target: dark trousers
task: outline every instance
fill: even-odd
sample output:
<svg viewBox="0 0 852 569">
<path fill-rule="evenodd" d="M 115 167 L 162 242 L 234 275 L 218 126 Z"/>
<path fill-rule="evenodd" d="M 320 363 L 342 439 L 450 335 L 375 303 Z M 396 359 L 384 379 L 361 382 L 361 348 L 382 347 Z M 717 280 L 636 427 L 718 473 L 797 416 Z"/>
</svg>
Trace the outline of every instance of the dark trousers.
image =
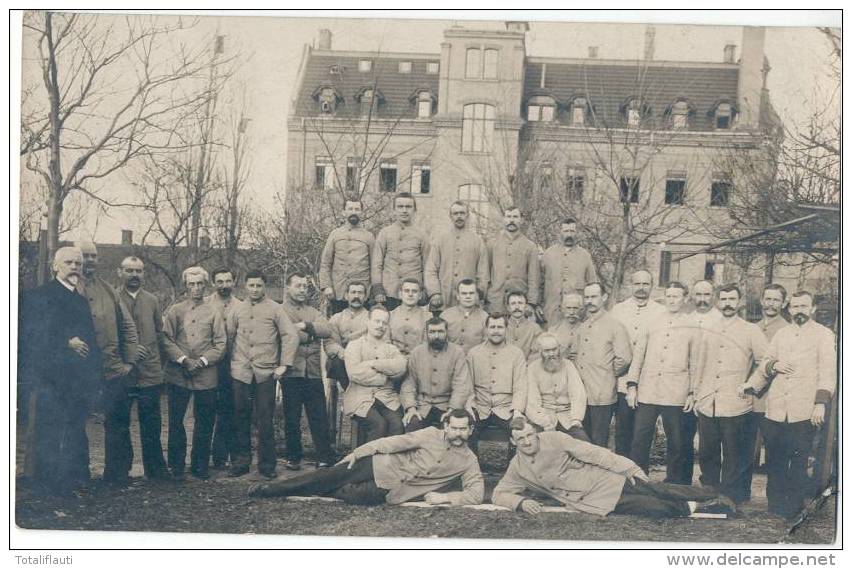
<svg viewBox="0 0 852 569">
<path fill-rule="evenodd" d="M 137 415 L 139 423 L 143 466 L 145 476 L 151 478 L 161 477 L 165 474 L 166 468 L 161 441 L 162 421 L 160 402 L 162 390 L 162 385 L 146 387 L 131 387 L 126 378 L 105 381 L 103 385 L 104 408 L 105 456 L 104 479 L 117 480 L 128 477 L 134 457 L 130 434 L 131 411 L 133 399 L 137 401 Z"/>
<path fill-rule="evenodd" d="M 576 439 L 591 443 L 590 439 L 585 431 L 582 426 L 578 425 L 573 425 L 570 429 L 566 429 L 561 423 L 557 423 L 556 429 L 554 430 L 565 433 L 571 436 Z"/>
<path fill-rule="evenodd" d="M 366 442 L 371 441 L 388 436 L 396 435 L 404 433 L 404 427 L 402 423 L 402 409 L 391 410 L 378 400 L 374 400 L 372 405 L 365 417 L 356 417 L 358 423 L 364 427 L 366 431 Z"/>
<path fill-rule="evenodd" d="M 492 412 L 486 419 L 479 419 L 477 414 L 473 432 L 470 437 L 468 443 L 470 447 L 475 453 L 478 452 L 478 443 L 483 431 L 489 428 L 496 428 L 504 431 L 508 440 L 511 441 L 510 435 L 511 431 L 510 425 L 512 419 L 503 419 L 499 417 Z"/>
<path fill-rule="evenodd" d="M 235 439 L 234 420 L 234 401 L 232 381 L 230 374 L 230 361 L 228 360 L 219 366 L 218 385 L 216 391 L 216 408 L 215 427 L 212 444 L 212 461 L 215 466 L 224 466 L 232 457 Z"/>
<path fill-rule="evenodd" d="M 35 460 L 33 478 L 47 493 L 62 493 L 73 489 L 90 478 L 88 440 L 85 427 L 91 405 L 85 401 L 69 401 L 67 393 L 58 393 L 52 389 L 39 389 L 34 394 L 35 399 L 34 434 L 33 439 Z"/>
<path fill-rule="evenodd" d="M 416 416 L 411 419 L 409 423 L 405 427 L 405 432 L 408 433 L 428 427 L 432 426 L 442 428 L 441 416 L 446 412 L 436 407 L 432 407 L 428 413 L 424 416 L 422 420 L 417 418 Z"/>
<path fill-rule="evenodd" d="M 270 379 L 262 383 L 258 383 L 253 379 L 251 384 L 236 380 L 232 383 L 234 398 L 234 412 L 235 444 L 232 459 L 232 466 L 241 467 L 248 467 L 251 463 L 252 395 L 254 399 L 259 443 L 258 454 L 258 467 L 260 471 L 266 473 L 274 471 L 276 466 L 276 457 L 273 424 L 273 416 L 275 405 L 275 392 L 276 380 Z"/>
<path fill-rule="evenodd" d="M 811 481 L 807 473 L 808 460 L 812 447 L 815 428 L 809 421 L 804 421 L 791 423 L 774 421 L 764 418 L 760 426 L 766 446 L 767 482 L 767 494 L 769 510 L 787 517 L 794 515 L 803 508 L 805 499 L 811 497 L 813 490 Z"/>
<path fill-rule="evenodd" d="M 683 438 L 683 418 L 685 414 L 680 405 L 671 406 L 642 403 L 636 408 L 634 437 L 629 457 L 647 473 L 649 471 L 650 451 L 655 435 L 658 416 L 662 416 L 664 430 L 666 437 L 666 483 L 691 485 L 692 479 L 686 477 L 685 458 L 685 442 Z"/>
<path fill-rule="evenodd" d="M 283 396 L 283 406 L 285 423 L 286 455 L 289 461 L 300 462 L 303 457 L 303 450 L 301 440 L 301 428 L 302 406 L 306 412 L 318 462 L 333 463 L 333 454 L 330 443 L 329 424 L 323 381 L 319 378 L 288 377 L 281 380 Z"/>
<path fill-rule="evenodd" d="M 170 383 L 167 388 L 168 398 L 168 425 L 169 429 L 167 454 L 169 467 L 172 473 L 184 473 L 185 467 L 187 440 L 184 419 L 190 398 L 193 398 L 193 411 L 194 419 L 191 458 L 191 471 L 195 474 L 206 474 L 208 470 L 216 409 L 217 389 L 199 390 L 190 390 Z"/>
<path fill-rule="evenodd" d="M 683 413 L 683 416 L 684 463 L 684 478 L 691 482 L 694 477 L 695 453 L 695 438 L 698 428 L 698 419 L 694 412 Z"/>
<path fill-rule="evenodd" d="M 334 299 L 330 301 L 330 307 L 331 315 L 333 315 L 343 311 L 348 307 L 348 301 Z"/>
<path fill-rule="evenodd" d="M 734 417 L 708 417 L 699 413 L 698 417 L 699 437 L 699 459 L 701 470 L 700 480 L 702 485 L 718 488 L 719 492 L 729 497 L 738 503 L 750 498 L 750 479 L 748 475 L 752 462 L 755 437 L 755 424 L 751 412 Z"/>
<path fill-rule="evenodd" d="M 622 456 L 629 457 L 632 447 L 634 434 L 635 418 L 636 410 L 627 405 L 626 394 L 619 392 L 617 396 L 615 424 L 615 452 Z"/>
<path fill-rule="evenodd" d="M 253 489 L 251 495 L 256 497 L 330 495 L 355 505 L 375 505 L 383 503 L 388 491 L 376 487 L 373 471 L 373 460 L 371 456 L 357 460 L 351 469 L 344 463 L 328 469 L 322 469 L 293 477 L 261 484 Z"/>
<path fill-rule="evenodd" d="M 636 480 L 635 485 L 626 480 L 620 499 L 612 512 L 619 514 L 628 514 L 659 518 L 668 517 L 688 517 L 691 512 L 687 501 L 699 502 L 713 499 L 718 496 L 718 492 L 713 488 L 696 487 L 662 482 L 647 482 Z"/>
<path fill-rule="evenodd" d="M 601 447 L 608 448 L 610 426 L 616 408 L 616 404 L 608 405 L 587 405 L 585 417 L 583 421 L 583 426 L 592 443 Z"/>
</svg>

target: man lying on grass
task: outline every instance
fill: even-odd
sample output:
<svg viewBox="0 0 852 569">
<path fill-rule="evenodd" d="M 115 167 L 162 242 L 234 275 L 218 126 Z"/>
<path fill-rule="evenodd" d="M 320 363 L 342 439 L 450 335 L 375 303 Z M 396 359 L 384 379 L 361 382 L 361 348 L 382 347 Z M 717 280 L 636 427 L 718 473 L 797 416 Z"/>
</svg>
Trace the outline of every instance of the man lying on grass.
<svg viewBox="0 0 852 569">
<path fill-rule="evenodd" d="M 291 478 L 253 485 L 248 494 L 253 497 L 326 495 L 338 498 L 348 503 L 357 505 L 398 504 L 421 497 L 430 504 L 462 505 L 479 504 L 483 501 L 484 483 L 476 457 L 467 445 L 472 429 L 472 419 L 466 410 L 454 409 L 443 417 L 443 430 L 431 426 L 408 434 L 380 438 L 360 446 L 330 469 L 315 471 Z M 458 479 L 461 479 L 461 491 L 438 492 Z"/>
<path fill-rule="evenodd" d="M 643 515 L 653 517 L 686 517 L 694 512 L 721 513 L 735 513 L 733 503 L 712 489 L 650 481 L 642 469 L 633 462 L 606 449 L 555 431 L 538 433 L 530 423 L 514 423 L 512 429 L 512 439 L 518 451 L 493 493 L 492 500 L 494 504 L 536 515 L 542 511 L 541 503 L 523 494 L 528 490 L 557 500 L 569 511 L 585 512 L 604 516 L 610 513 Z"/>
</svg>

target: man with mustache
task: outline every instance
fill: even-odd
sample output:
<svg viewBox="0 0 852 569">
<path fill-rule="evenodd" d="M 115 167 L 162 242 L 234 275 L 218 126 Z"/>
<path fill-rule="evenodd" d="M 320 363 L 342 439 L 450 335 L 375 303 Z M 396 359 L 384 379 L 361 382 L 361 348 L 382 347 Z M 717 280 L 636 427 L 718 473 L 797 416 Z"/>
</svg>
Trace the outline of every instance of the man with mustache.
<svg viewBox="0 0 852 569">
<path fill-rule="evenodd" d="M 322 252 L 319 268 L 319 285 L 331 305 L 331 311 L 333 315 L 346 308 L 347 303 L 344 297 L 347 289 L 348 282 L 353 281 L 368 282 L 370 278 L 371 264 L 370 256 L 375 242 L 374 235 L 360 226 L 363 206 L 361 201 L 356 199 L 345 199 L 343 215 L 346 220 L 344 224 L 331 231 Z"/>
<path fill-rule="evenodd" d="M 230 359 L 232 346 L 229 345 L 218 365 L 218 379 L 216 401 L 216 414 L 211 453 L 213 468 L 224 468 L 232 460 L 235 446 L 233 418 L 234 414 L 233 385 L 233 380 L 230 373 Z M 205 302 L 209 304 L 219 312 L 222 321 L 226 323 L 232 312 L 241 306 L 242 302 L 233 292 L 235 284 L 234 272 L 229 267 L 219 267 L 210 274 L 215 290 L 205 298 Z"/>
<path fill-rule="evenodd" d="M 403 422 L 407 433 L 429 426 L 440 426 L 444 415 L 451 409 L 463 409 L 470 392 L 468 369 L 466 365 L 465 354 L 461 348 L 447 341 L 447 321 L 433 316 L 425 325 L 426 341 L 415 347 L 409 355 L 407 374 L 401 385 L 400 394 L 401 403 L 405 411 Z"/>
<path fill-rule="evenodd" d="M 347 286 L 347 291 L 345 297 L 348 305 L 346 309 L 333 315 L 329 321 L 331 335 L 324 343 L 324 347 L 327 357 L 328 376 L 336 380 L 344 390 L 349 386 L 349 380 L 345 367 L 345 350 L 350 342 L 363 336 L 367 331 L 368 312 L 364 306 L 367 296 L 367 284 L 357 281 L 350 281 Z"/>
<path fill-rule="evenodd" d="M 164 383 L 164 378 L 160 354 L 164 346 L 163 319 L 159 299 L 153 294 L 142 288 L 144 276 L 144 263 L 138 257 L 130 256 L 123 260 L 117 273 L 122 283 L 120 296 L 131 312 L 139 337 L 140 355 L 128 383 L 136 400 L 142 450 L 142 459 L 145 476 L 150 479 L 168 479 L 169 475 L 164 458 L 161 440 L 162 422 L 160 401 Z M 128 478 L 133 456 L 129 441 L 129 426 L 132 401 L 127 399 L 127 404 L 116 410 L 116 420 L 127 437 L 123 443 L 130 451 L 126 461 L 116 467 L 117 481 L 122 482 Z"/>
<path fill-rule="evenodd" d="M 466 354 L 474 347 L 482 343 L 485 337 L 485 323 L 488 316 L 487 312 L 481 308 L 475 281 L 471 279 L 464 279 L 458 283 L 456 288 L 459 304 L 441 312 L 441 317 L 448 322 L 448 340 L 461 347 Z"/>
<path fill-rule="evenodd" d="M 698 368 L 695 406 L 699 430 L 699 457 L 702 485 L 715 487 L 738 504 L 750 499 L 750 472 L 757 427 L 752 410 L 752 397 L 740 397 L 738 388 L 747 381 L 755 366 L 764 356 L 768 344 L 759 327 L 740 318 L 738 312 L 741 301 L 741 291 L 736 283 L 720 286 L 717 293 L 717 306 L 723 318 L 717 325 L 704 331 Z"/>
<path fill-rule="evenodd" d="M 425 270 L 425 285 L 430 301 L 430 309 L 434 312 L 455 306 L 459 300 L 452 296 L 461 280 L 473 279 L 481 300 L 488 285 L 489 273 L 489 262 L 488 251 L 481 237 L 466 227 L 469 216 L 469 209 L 466 203 L 459 201 L 451 203 L 449 215 L 452 222 L 451 229 L 433 240 Z"/>
<path fill-rule="evenodd" d="M 731 512 L 730 503 L 711 488 L 690 487 L 650 481 L 642 469 L 631 461 L 608 450 L 559 432 L 551 431 L 539 433 L 528 423 L 522 422 L 512 427 L 512 439 L 518 451 L 492 494 L 493 504 L 535 515 L 542 513 L 542 504 L 528 494 L 544 495 L 559 501 L 567 511 L 588 513 L 603 516 L 613 513 L 645 516 L 657 518 L 686 517 L 695 512 Z"/>
<path fill-rule="evenodd" d="M 28 451 L 33 459 L 33 479 L 36 491 L 51 495 L 66 496 L 89 481 L 89 453 L 85 425 L 95 399 L 102 368 L 96 333 L 88 301 L 74 290 L 80 282 L 83 258 L 80 248 L 64 247 L 57 250 L 52 265 L 54 279 L 26 294 L 22 305 L 19 347 L 21 374 L 33 382 L 34 408 L 32 446 Z"/>
<path fill-rule="evenodd" d="M 415 198 L 408 192 L 401 192 L 394 197 L 393 206 L 394 222 L 380 230 L 376 238 L 371 261 L 371 279 L 373 300 L 377 303 L 384 304 L 390 311 L 402 304 L 399 298 L 391 296 L 399 291 L 402 279 L 411 278 L 424 283 L 424 270 L 429 254 L 429 245 L 427 236 L 423 231 L 412 224 L 417 208 Z"/>
<path fill-rule="evenodd" d="M 791 295 L 789 310 L 793 323 L 777 332 L 768 346 L 764 360 L 760 362 L 759 371 L 740 387 L 741 394 L 757 392 L 769 384 L 769 389 L 766 395 L 766 412 L 761 425 L 767 449 L 767 495 L 770 512 L 788 518 L 797 515 L 806 499 L 814 493 L 807 472 L 808 460 L 815 432 L 824 425 L 828 407 L 832 400 L 837 386 L 837 366 L 835 336 L 832 331 L 812 320 L 815 310 L 812 293 L 802 290 Z"/>
<path fill-rule="evenodd" d="M 538 324 L 527 316 L 527 300 L 525 292 L 514 290 L 509 290 L 506 295 L 509 312 L 507 331 L 507 341 L 520 348 L 528 361 L 537 358 L 537 346 L 536 341 L 542 331 Z"/>
<path fill-rule="evenodd" d="M 562 357 L 573 360 L 576 355 L 576 340 L 577 334 L 582 323 L 583 309 L 583 298 L 581 294 L 575 293 L 568 293 L 563 296 L 561 307 L 561 313 L 562 317 L 555 326 L 552 325 L 547 329 L 557 337 L 561 348 Z"/>
<path fill-rule="evenodd" d="M 527 369 L 528 395 L 526 415 L 529 420 L 545 431 L 557 430 L 568 434 L 575 438 L 590 442 L 582 424 L 586 409 L 586 392 L 579 375 L 572 362 L 561 357 L 561 350 L 557 337 L 551 333 L 543 333 L 537 340 L 540 357 L 529 364 Z"/>
<path fill-rule="evenodd" d="M 612 317 L 604 308 L 607 296 L 601 283 L 586 284 L 583 290 L 587 318 L 580 326 L 577 336 L 575 364 L 585 387 L 587 396 L 587 405 L 584 429 L 593 443 L 603 447 L 608 447 L 609 431 L 617 400 L 617 378 L 627 373 L 631 360 L 631 350 L 629 338 L 622 324 Z"/>
<path fill-rule="evenodd" d="M 572 218 L 565 218 L 560 225 L 560 242 L 549 247 L 544 253 L 541 259 L 542 278 L 544 285 L 544 316 L 549 325 L 554 325 L 558 320 L 560 305 L 564 294 L 582 292 L 584 286 L 597 280 L 596 271 L 591 256 L 587 250 L 577 244 L 577 221 Z"/>
<path fill-rule="evenodd" d="M 504 211 L 504 230 L 487 243 L 491 263 L 490 282 L 487 297 L 490 312 L 506 312 L 506 294 L 511 290 L 524 293 L 529 304 L 534 310 L 538 308 L 540 291 L 540 275 L 539 248 L 527 237 L 521 233 L 522 214 L 518 206 L 510 205 Z"/>
<path fill-rule="evenodd" d="M 101 389 L 105 414 L 104 429 L 105 452 L 103 482 L 114 484 L 123 484 L 127 482 L 128 465 L 132 463 L 132 450 L 129 429 L 129 413 L 123 409 L 130 405 L 128 380 L 139 356 L 143 359 L 147 356 L 146 348 L 139 346 L 137 330 L 129 310 L 121 300 L 113 287 L 97 276 L 98 252 L 95 244 L 90 241 L 78 241 L 76 245 L 83 254 L 82 276 L 77 285 L 78 292 L 88 300 L 98 340 L 98 346 L 102 355 L 103 369 Z"/>
<path fill-rule="evenodd" d="M 454 506 L 481 504 L 484 493 L 484 483 L 476 457 L 466 444 L 472 432 L 472 417 L 463 409 L 453 409 L 442 419 L 443 429 L 429 427 L 406 434 L 381 438 L 358 447 L 332 468 L 270 483 L 255 485 L 250 488 L 249 495 L 254 497 L 330 495 L 356 505 L 400 504 L 421 497 L 429 504 Z M 458 480 L 461 484 L 461 491 L 439 491 Z"/>
<path fill-rule="evenodd" d="M 687 295 L 686 285 L 677 281 L 668 282 L 665 290 L 666 314 L 656 322 L 642 329 L 633 350 L 633 359 L 627 375 L 627 386 L 626 404 L 635 410 L 635 429 L 629 457 L 647 473 L 649 469 L 651 447 L 656 431 L 657 418 L 661 415 L 666 438 L 666 483 L 691 485 L 693 481 L 685 476 L 689 471 L 685 466 L 684 416 L 693 413 L 695 385 L 698 374 L 697 366 L 701 338 L 682 309 Z"/>
<path fill-rule="evenodd" d="M 666 315 L 666 309 L 660 303 L 650 300 L 650 295 L 653 288 L 653 277 L 647 269 L 640 269 L 633 272 L 631 276 L 631 286 L 632 296 L 614 306 L 611 313 L 625 328 L 630 338 L 632 348 L 634 352 L 641 333 Z M 618 382 L 616 417 L 615 446 L 616 453 L 626 457 L 630 455 L 634 433 L 635 409 L 629 406 L 626 401 L 627 391 L 626 376 L 622 376 Z"/>
</svg>

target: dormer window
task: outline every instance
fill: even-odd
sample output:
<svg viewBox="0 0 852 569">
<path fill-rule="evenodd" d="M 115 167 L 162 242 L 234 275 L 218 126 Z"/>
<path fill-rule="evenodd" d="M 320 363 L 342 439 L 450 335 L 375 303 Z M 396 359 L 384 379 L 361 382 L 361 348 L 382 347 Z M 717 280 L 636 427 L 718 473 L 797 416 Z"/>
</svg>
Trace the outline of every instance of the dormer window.
<svg viewBox="0 0 852 569">
<path fill-rule="evenodd" d="M 398 72 L 401 74 L 410 74 L 412 70 L 412 61 L 400 61 L 398 65 Z"/>
<path fill-rule="evenodd" d="M 714 114 L 714 128 L 718 130 L 730 129 L 732 126 L 734 115 L 733 107 L 728 103 L 721 103 L 716 106 Z"/>
<path fill-rule="evenodd" d="M 384 98 L 380 91 L 371 87 L 363 87 L 356 96 L 356 98 L 359 102 L 361 115 L 366 117 L 372 114 L 375 115 Z"/>
<path fill-rule="evenodd" d="M 570 107 L 571 125 L 574 126 L 583 126 L 586 124 L 588 105 L 587 100 L 581 96 L 573 100 Z"/>
<path fill-rule="evenodd" d="M 439 62 L 428 62 L 427 65 L 427 73 L 430 74 L 437 74 L 439 71 Z"/>
<path fill-rule="evenodd" d="M 417 119 L 429 119 L 434 114 L 436 107 L 436 99 L 429 88 L 423 87 L 416 90 L 409 98 L 410 103 L 415 107 Z"/>
<path fill-rule="evenodd" d="M 624 104 L 622 106 L 621 111 L 626 121 L 628 127 L 634 127 L 638 128 L 641 124 L 643 120 L 651 114 L 651 108 L 638 97 L 633 97 Z"/>
<path fill-rule="evenodd" d="M 372 69 L 372 60 L 363 59 L 359 61 L 358 66 L 359 72 L 366 73 L 370 72 Z"/>
<path fill-rule="evenodd" d="M 338 104 L 342 101 L 342 97 L 334 87 L 326 85 L 327 86 L 321 86 L 315 90 L 312 96 L 317 102 L 319 108 L 319 112 L 324 115 L 333 115 L 335 112 Z"/>
<path fill-rule="evenodd" d="M 691 106 L 686 100 L 680 99 L 675 102 L 667 111 L 669 118 L 671 128 L 675 130 L 687 130 L 689 127 L 689 118 L 694 112 Z"/>
<path fill-rule="evenodd" d="M 556 102 L 551 96 L 534 96 L 529 99 L 527 107 L 527 118 L 529 122 L 551 122 L 555 119 L 556 113 Z"/>
</svg>

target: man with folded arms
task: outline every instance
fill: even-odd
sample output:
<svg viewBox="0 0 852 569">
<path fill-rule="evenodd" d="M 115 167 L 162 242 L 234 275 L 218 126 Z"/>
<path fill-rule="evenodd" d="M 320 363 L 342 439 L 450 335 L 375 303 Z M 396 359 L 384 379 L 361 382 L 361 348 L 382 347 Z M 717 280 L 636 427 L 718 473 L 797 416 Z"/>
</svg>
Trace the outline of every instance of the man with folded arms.
<svg viewBox="0 0 852 569">
<path fill-rule="evenodd" d="M 690 487 L 650 481 L 641 468 L 631 461 L 606 449 L 555 431 L 538 433 L 530 424 L 521 422 L 513 427 L 512 438 L 518 451 L 492 494 L 492 503 L 534 515 L 542 512 L 542 504 L 525 493 L 530 492 L 552 498 L 561 503 L 567 511 L 588 513 L 604 516 L 610 513 L 639 515 L 658 518 L 669 517 L 686 517 L 695 512 L 730 512 L 730 505 L 711 488 Z"/>
<path fill-rule="evenodd" d="M 439 318 L 433 318 L 426 322 L 426 341 L 415 348 L 409 356 L 407 374 L 401 385 L 400 399 L 405 412 L 403 423 L 408 433 L 429 426 L 440 426 L 444 415 L 451 409 L 463 409 L 469 394 L 469 377 L 464 353 L 457 345 L 447 342 L 447 322 Z"/>
<path fill-rule="evenodd" d="M 475 456 L 466 444 L 472 430 L 472 419 L 466 411 L 455 408 L 443 418 L 443 430 L 431 427 L 411 433 L 379 439 L 360 446 L 332 468 L 312 472 L 293 478 L 253 486 L 248 493 L 253 497 L 330 495 L 356 505 L 399 504 L 421 497 L 429 504 L 458 506 L 481 504 L 484 493 L 484 482 Z M 457 481 L 461 483 L 461 491 L 442 492 L 438 491 Z"/>
</svg>

